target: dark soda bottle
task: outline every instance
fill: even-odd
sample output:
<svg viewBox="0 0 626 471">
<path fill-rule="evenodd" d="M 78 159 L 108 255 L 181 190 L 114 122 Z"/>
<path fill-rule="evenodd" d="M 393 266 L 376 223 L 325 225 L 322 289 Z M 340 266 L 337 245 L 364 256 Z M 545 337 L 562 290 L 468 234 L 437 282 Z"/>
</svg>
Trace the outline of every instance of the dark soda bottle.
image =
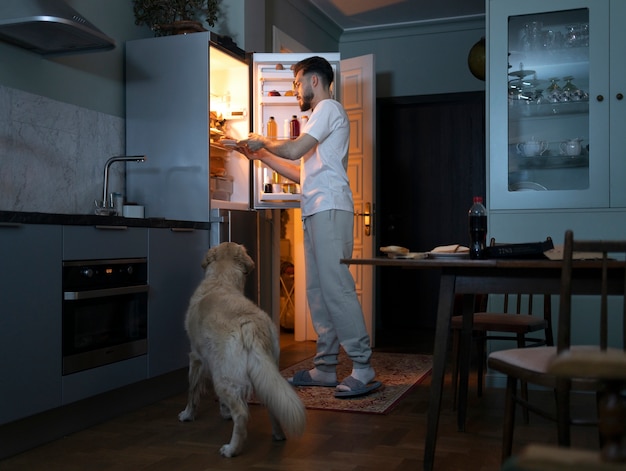
<svg viewBox="0 0 626 471">
<path fill-rule="evenodd" d="M 487 214 L 485 206 L 483 204 L 483 198 L 479 196 L 475 196 L 473 199 L 473 204 L 468 213 L 470 242 L 469 253 L 471 259 L 482 259 L 486 258 L 487 219 Z"/>
</svg>

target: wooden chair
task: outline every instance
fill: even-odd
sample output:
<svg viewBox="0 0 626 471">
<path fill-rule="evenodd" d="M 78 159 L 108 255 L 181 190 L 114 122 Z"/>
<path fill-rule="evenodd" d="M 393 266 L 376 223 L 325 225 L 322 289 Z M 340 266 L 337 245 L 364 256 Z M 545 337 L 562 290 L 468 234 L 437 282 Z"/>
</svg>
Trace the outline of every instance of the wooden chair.
<svg viewBox="0 0 626 471">
<path fill-rule="evenodd" d="M 473 330 L 472 335 L 476 348 L 478 361 L 477 370 L 477 395 L 481 397 L 484 380 L 484 366 L 486 362 L 486 349 L 487 341 L 495 340 L 504 341 L 515 341 L 518 348 L 534 347 L 544 345 L 553 346 L 551 299 L 549 295 L 543 295 L 543 316 L 533 316 L 533 294 L 505 294 L 502 311 L 486 312 L 487 302 L 487 295 L 479 295 L 477 302 L 478 311 L 473 314 Z M 451 320 L 452 344 L 452 356 L 453 362 L 452 369 L 453 407 L 456 407 L 459 387 L 458 383 L 459 375 L 459 346 L 463 320 L 462 315 L 454 315 Z M 523 383 L 522 388 L 523 397 L 527 398 L 526 388 Z M 544 332 L 543 336 L 529 335 L 540 331 Z M 525 423 L 528 421 L 528 413 L 525 409 L 524 414 Z M 495 239 L 491 238 L 490 246 L 495 246 Z M 516 303 L 510 302 L 513 297 Z"/>
<path fill-rule="evenodd" d="M 614 471 L 626 469 L 626 399 L 623 394 L 626 390 L 626 353 L 622 351 L 579 351 L 565 350 L 552 361 L 547 369 L 549 373 L 569 380 L 579 377 L 588 378 L 599 382 L 602 386 L 600 392 L 598 428 L 602 447 L 600 451 L 567 448 L 535 443 L 528 445 L 517 455 L 506 461 L 501 471 L 568 471 L 572 469 L 579 471 Z"/>
<path fill-rule="evenodd" d="M 618 268 L 610 260 L 608 254 L 621 253 L 622 258 L 626 252 L 626 241 L 575 241 L 572 231 L 567 230 L 565 236 L 561 281 L 557 347 L 517 348 L 492 352 L 488 358 L 488 367 L 507 375 L 507 381 L 503 427 L 502 456 L 503 462 L 511 455 L 515 420 L 515 408 L 517 403 L 521 403 L 532 412 L 557 422 L 557 441 L 560 446 L 570 446 L 570 426 L 574 424 L 588 424 L 595 421 L 572 419 L 569 406 L 571 390 L 602 391 L 605 385 L 593 376 L 584 377 L 589 374 L 582 368 L 578 373 L 574 369 L 575 378 L 566 378 L 557 373 L 552 363 L 558 355 L 598 354 L 607 355 L 623 354 L 626 337 L 626 327 L 622 330 L 622 349 L 608 348 L 608 332 L 609 328 L 607 302 L 609 288 L 614 295 L 617 291 L 623 300 L 626 288 L 622 279 L 617 287 L 607 276 L 608 270 L 619 270 L 626 281 L 626 271 L 623 266 Z M 585 286 L 590 294 L 599 294 L 600 308 L 597 315 L 600 336 L 598 342 L 592 345 L 577 345 L 571 343 L 571 289 L 574 252 L 593 252 L 601 256 L 598 269 L 594 274 L 595 278 L 585 279 Z M 556 409 L 551 411 L 543 410 L 517 396 L 517 385 L 518 381 L 550 388 L 555 391 Z M 625 302 L 621 316 L 623 325 L 626 326 L 626 304 Z"/>
</svg>

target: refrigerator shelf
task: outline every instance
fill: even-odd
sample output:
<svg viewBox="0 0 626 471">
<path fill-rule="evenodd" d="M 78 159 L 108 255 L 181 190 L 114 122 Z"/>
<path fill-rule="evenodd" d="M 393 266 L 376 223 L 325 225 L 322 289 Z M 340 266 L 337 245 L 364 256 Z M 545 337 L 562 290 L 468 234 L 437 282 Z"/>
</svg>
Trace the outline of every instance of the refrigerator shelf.
<svg viewBox="0 0 626 471">
<path fill-rule="evenodd" d="M 300 201 L 301 197 L 301 194 L 283 193 L 266 193 L 262 192 L 260 200 L 263 201 Z"/>
<path fill-rule="evenodd" d="M 298 102 L 295 96 L 264 96 L 259 103 L 263 106 L 272 105 L 279 105 L 283 106 L 287 104 L 290 105 L 298 106 Z"/>
<path fill-rule="evenodd" d="M 294 74 L 290 67 L 286 67 L 281 70 L 275 68 L 275 67 L 261 67 L 260 71 L 262 75 L 260 78 L 261 81 L 270 79 L 271 80 L 286 80 L 293 81 L 294 77 Z"/>
</svg>

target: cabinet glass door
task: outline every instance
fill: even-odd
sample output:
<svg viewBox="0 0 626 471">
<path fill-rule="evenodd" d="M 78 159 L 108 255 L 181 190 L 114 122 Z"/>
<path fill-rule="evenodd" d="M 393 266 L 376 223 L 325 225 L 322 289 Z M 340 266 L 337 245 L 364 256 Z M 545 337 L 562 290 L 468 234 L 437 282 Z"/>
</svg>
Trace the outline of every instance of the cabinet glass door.
<svg viewBox="0 0 626 471">
<path fill-rule="evenodd" d="M 546 11 L 546 2 L 530 0 L 519 7 L 510 2 L 493 2 L 490 32 L 496 37 L 490 37 L 490 142 L 490 164 L 491 174 L 489 206 L 493 209 L 521 209 L 595 207 L 608 206 L 608 131 L 595 132 L 599 120 L 609 121 L 597 103 L 592 88 L 598 88 L 601 81 L 594 74 L 608 74 L 608 60 L 602 57 L 605 53 L 594 54 L 602 43 L 608 48 L 608 35 L 599 34 L 596 42 L 597 29 L 604 28 L 599 21 L 590 25 L 590 7 L 579 1 L 563 2 L 561 11 Z M 498 37 L 497 21 L 504 28 Z M 607 2 L 599 1 L 602 6 L 608 11 Z M 601 64 L 605 71 L 596 70 Z"/>
</svg>

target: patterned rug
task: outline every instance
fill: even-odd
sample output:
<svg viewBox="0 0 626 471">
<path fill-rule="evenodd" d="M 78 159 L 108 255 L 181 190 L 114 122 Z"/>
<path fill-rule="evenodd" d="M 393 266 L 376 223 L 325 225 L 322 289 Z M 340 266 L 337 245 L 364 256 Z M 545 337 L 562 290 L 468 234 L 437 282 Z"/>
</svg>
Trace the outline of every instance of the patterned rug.
<svg viewBox="0 0 626 471">
<path fill-rule="evenodd" d="M 374 352 L 371 363 L 377 374 L 376 379 L 383 384 L 381 388 L 366 396 L 347 399 L 334 398 L 334 388 L 314 387 L 297 387 L 296 390 L 307 409 L 328 410 L 377 414 L 388 414 L 409 391 L 422 382 L 431 371 L 432 365 L 432 356 L 428 355 Z M 313 368 L 313 358 L 309 358 L 281 371 L 282 376 L 286 378 L 292 377 L 296 371 Z M 343 351 L 339 355 L 339 364 L 337 372 L 340 379 L 350 374 L 352 365 Z"/>
</svg>

